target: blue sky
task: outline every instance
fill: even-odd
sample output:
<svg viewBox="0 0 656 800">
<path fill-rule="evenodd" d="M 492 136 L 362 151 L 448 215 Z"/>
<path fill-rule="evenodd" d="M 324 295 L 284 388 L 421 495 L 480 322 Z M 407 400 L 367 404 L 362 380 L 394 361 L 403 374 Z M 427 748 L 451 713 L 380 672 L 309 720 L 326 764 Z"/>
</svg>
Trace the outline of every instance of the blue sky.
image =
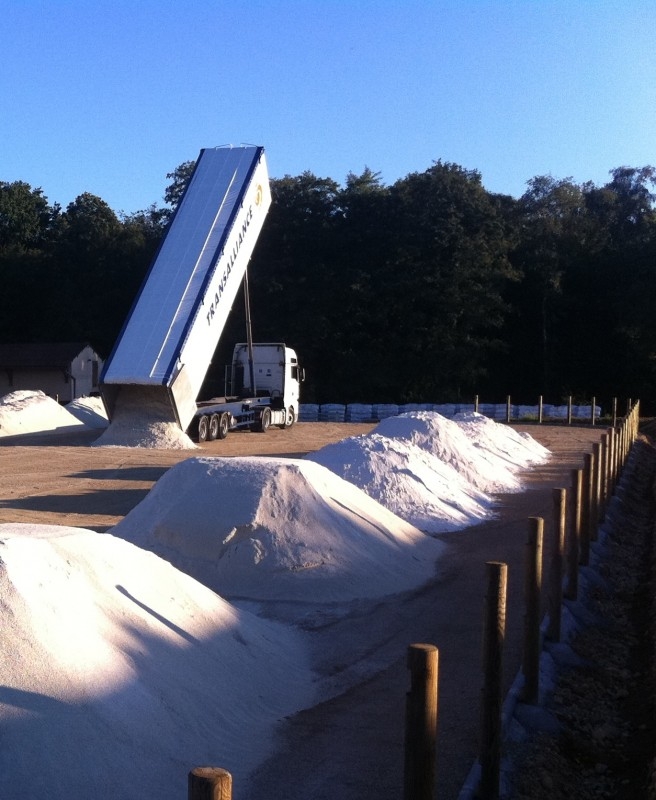
<svg viewBox="0 0 656 800">
<path fill-rule="evenodd" d="M 544 174 L 603 184 L 613 167 L 656 165 L 656 3 L 652 0 L 323 0 L 255 0 L 240 2 L 183 0 L 0 0 L 0 181 L 24 180 L 64 207 L 85 190 L 101 197 L 116 211 L 133 212 L 163 201 L 167 173 L 208 146 L 245 143 L 265 145 L 271 177 L 311 172 L 343 183 L 348 173 L 372 168 L 387 185 L 440 159 L 480 171 L 487 190 L 520 196 L 530 178 Z"/>
</svg>

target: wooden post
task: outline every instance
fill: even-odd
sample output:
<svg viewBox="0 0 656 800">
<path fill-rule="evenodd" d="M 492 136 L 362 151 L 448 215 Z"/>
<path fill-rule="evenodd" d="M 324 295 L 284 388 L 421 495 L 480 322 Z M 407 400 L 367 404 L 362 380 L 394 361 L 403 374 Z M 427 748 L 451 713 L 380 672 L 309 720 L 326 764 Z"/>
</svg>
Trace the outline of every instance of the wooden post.
<svg viewBox="0 0 656 800">
<path fill-rule="evenodd" d="M 544 520 L 538 517 L 531 517 L 529 521 L 529 530 L 527 543 L 525 577 L 525 616 L 523 664 L 524 684 L 522 696 L 523 701 L 530 704 L 537 704 L 539 697 L 540 628 L 540 603 L 542 583 L 542 557 Z"/>
<path fill-rule="evenodd" d="M 609 499 L 613 495 L 615 487 L 615 461 L 616 439 L 616 433 L 614 428 L 608 428 L 608 493 Z"/>
<path fill-rule="evenodd" d="M 572 418 L 572 395 L 568 396 L 567 407 L 567 424 L 571 426 Z"/>
<path fill-rule="evenodd" d="M 199 767 L 192 770 L 188 776 L 188 800 L 232 800 L 232 775 L 224 769 L 209 767 Z"/>
<path fill-rule="evenodd" d="M 613 397 L 612 402 L 612 423 L 613 427 L 615 427 L 617 423 L 617 397 Z"/>
<path fill-rule="evenodd" d="M 474 410 L 477 414 L 479 410 L 479 396 L 477 395 L 475 395 L 474 400 Z"/>
<path fill-rule="evenodd" d="M 599 518 L 601 522 L 605 515 L 605 509 L 607 494 L 607 462 L 608 440 L 607 432 L 601 435 L 600 464 L 600 483 L 599 506 Z"/>
<path fill-rule="evenodd" d="M 595 496 L 596 486 L 596 475 L 597 467 L 594 447 L 592 453 L 584 457 L 584 459 L 589 458 L 590 464 L 590 474 L 588 478 L 587 500 L 588 506 L 588 547 L 590 542 L 596 540 L 597 536 L 597 530 L 598 526 L 596 517 L 598 506 Z"/>
<path fill-rule="evenodd" d="M 501 759 L 502 723 L 503 648 L 505 637 L 507 576 L 507 564 L 499 562 L 486 562 L 487 588 L 484 613 L 483 666 L 483 674 L 484 680 L 482 693 L 480 758 L 481 772 L 480 797 L 486 800 L 496 800 L 499 796 L 499 786 Z"/>
<path fill-rule="evenodd" d="M 582 482 L 581 505 L 581 523 L 580 546 L 580 564 L 585 566 L 589 564 L 591 519 L 591 500 L 593 468 L 592 455 L 587 452 L 584 456 L 584 462 Z"/>
<path fill-rule="evenodd" d="M 407 656 L 407 665 L 411 674 L 411 687 L 406 696 L 405 758 L 404 765 L 404 800 L 432 800 L 434 794 L 438 703 L 438 649 L 432 644 L 414 644 L 409 646 Z"/>
<path fill-rule="evenodd" d="M 506 422 L 510 424 L 511 418 L 511 397 L 512 396 L 508 395 L 506 401 Z"/>
<path fill-rule="evenodd" d="M 619 483 L 624 462 L 624 442 L 625 426 L 624 421 L 620 421 L 615 429 L 616 433 L 615 463 L 616 475 L 616 484 Z"/>
<path fill-rule="evenodd" d="M 633 414 L 631 414 L 626 421 L 625 451 L 624 455 L 625 463 L 628 456 L 630 450 L 634 440 L 632 431 L 633 429 L 633 420 L 634 422 Z"/>
<path fill-rule="evenodd" d="M 595 424 L 595 415 L 596 399 L 593 395 L 591 405 L 591 425 L 594 426 Z"/>
<path fill-rule="evenodd" d="M 539 396 L 538 409 L 538 423 L 542 425 L 543 419 L 543 396 L 541 395 Z"/>
<path fill-rule="evenodd" d="M 612 494 L 611 477 L 612 447 L 612 439 L 611 430 L 607 429 L 604 435 L 605 445 L 606 450 L 605 453 L 604 490 L 604 514 L 609 501 Z"/>
<path fill-rule="evenodd" d="M 553 641 L 560 642 L 561 632 L 561 620 L 563 585 L 563 566 L 565 543 L 566 515 L 566 490 L 562 488 L 555 488 L 552 492 L 554 506 L 553 527 L 553 538 L 550 571 L 549 576 L 549 623 L 546 636 Z"/>
<path fill-rule="evenodd" d="M 566 598 L 576 601 L 578 594 L 578 575 L 580 555 L 581 498 L 582 486 L 582 470 L 574 469 L 571 474 L 572 478 L 570 505 L 570 515 L 569 536 L 567 554 L 567 579 Z"/>
<path fill-rule="evenodd" d="M 602 478 L 601 471 L 602 467 L 601 442 L 593 443 L 593 458 L 594 470 L 592 486 L 592 494 L 590 508 L 590 539 L 596 541 L 598 533 L 598 529 L 600 518 L 600 502 L 601 482 Z"/>
<path fill-rule="evenodd" d="M 629 446 L 629 419 L 625 418 L 621 427 L 621 454 L 620 473 L 623 471 L 627 458 Z"/>
<path fill-rule="evenodd" d="M 640 418 L 640 400 L 637 400 L 633 409 L 633 427 L 634 431 L 633 434 L 632 443 L 637 437 L 639 432 Z"/>
</svg>

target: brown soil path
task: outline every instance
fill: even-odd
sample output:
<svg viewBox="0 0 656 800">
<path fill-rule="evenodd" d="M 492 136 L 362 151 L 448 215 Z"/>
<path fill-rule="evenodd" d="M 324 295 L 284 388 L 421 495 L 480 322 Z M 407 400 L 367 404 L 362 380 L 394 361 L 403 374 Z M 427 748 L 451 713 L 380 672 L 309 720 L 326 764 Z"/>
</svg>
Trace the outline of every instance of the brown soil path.
<svg viewBox="0 0 656 800">
<path fill-rule="evenodd" d="M 90 447 L 102 431 L 34 434 L 0 438 L 0 522 L 67 525 L 105 531 L 115 524 L 144 498 L 156 480 L 172 465 L 195 456 L 302 456 L 340 438 L 370 431 L 372 424 L 300 423 L 290 429 L 271 428 L 267 433 L 235 432 L 224 440 L 204 443 L 194 450 L 159 450 L 119 447 Z"/>
</svg>

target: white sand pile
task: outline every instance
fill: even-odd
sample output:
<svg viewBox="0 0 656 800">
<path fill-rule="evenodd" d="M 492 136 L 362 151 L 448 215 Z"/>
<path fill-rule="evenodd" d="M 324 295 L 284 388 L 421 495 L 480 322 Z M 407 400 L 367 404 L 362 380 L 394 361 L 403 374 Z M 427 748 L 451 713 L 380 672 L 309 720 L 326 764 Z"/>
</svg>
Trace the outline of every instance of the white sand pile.
<svg viewBox="0 0 656 800">
<path fill-rule="evenodd" d="M 550 451 L 525 432 L 519 432 L 508 426 L 500 424 L 481 414 L 473 412 L 464 412 L 456 415 L 453 420 L 476 448 L 487 451 L 510 465 L 511 470 L 515 470 L 544 462 L 549 459 Z"/>
<path fill-rule="evenodd" d="M 0 618 L 2 622 L 0 708 L 3 741 L 0 750 L 0 798 L 48 798 L 54 800 L 95 797 L 118 798 L 154 797 L 164 800 L 186 797 L 187 772 L 195 765 L 221 765 L 233 773 L 237 786 L 268 750 L 275 721 L 312 703 L 314 693 L 303 641 L 294 630 L 238 610 L 161 559 L 113 536 L 79 529 L 50 526 L 0 525 Z"/>
<path fill-rule="evenodd" d="M 384 419 L 370 434 L 349 438 L 321 449 L 306 458 L 326 467 L 341 477 L 357 486 L 400 517 L 429 533 L 447 532 L 474 524 L 493 515 L 494 493 L 520 491 L 522 486 L 518 471 L 529 464 L 540 463 L 548 457 L 548 451 L 532 439 L 478 414 L 467 414 L 457 421 L 449 420 L 435 412 L 418 411 Z"/>
<path fill-rule="evenodd" d="M 108 428 L 97 440 L 92 443 L 92 447 L 109 446 L 160 449 L 196 449 L 197 447 L 193 442 L 179 427 L 177 423 L 146 420 L 140 415 L 130 420 L 112 421 Z"/>
<path fill-rule="evenodd" d="M 110 425 L 92 446 L 116 446 L 158 449 L 196 449 L 197 447 L 186 433 L 182 431 L 177 423 L 172 417 L 172 410 L 170 404 L 162 398 L 161 393 L 153 392 L 147 387 L 132 386 L 134 387 L 121 387 L 121 393 L 112 414 Z"/>
<path fill-rule="evenodd" d="M 444 463 L 438 456 L 411 444 L 374 433 L 350 438 L 323 448 L 306 459 L 320 464 L 361 489 L 392 512 L 422 530 L 431 533 L 453 531 L 479 522 L 491 516 L 493 497 L 470 484 L 451 464 Z"/>
<path fill-rule="evenodd" d="M 91 397 L 85 396 L 70 402 L 66 405 L 66 410 L 90 428 L 97 429 L 106 429 L 109 423 L 102 399 L 99 397 Z"/>
<path fill-rule="evenodd" d="M 270 458 L 191 458 L 171 468 L 155 485 L 147 497 L 111 531 L 142 547 L 155 552 L 225 597 L 258 600 L 294 600 L 322 603 L 390 595 L 416 587 L 433 576 L 442 545 L 388 511 L 356 487 L 311 461 Z"/>
<path fill-rule="evenodd" d="M 0 436 L 7 436 L 48 431 L 64 431 L 82 427 L 83 423 L 67 410 L 53 399 L 40 390 L 22 390 L 10 393 L 0 398 Z"/>
<path fill-rule="evenodd" d="M 454 467 L 457 472 L 471 484 L 481 491 L 489 493 L 521 490 L 521 482 L 511 464 L 501 459 L 479 443 L 477 437 L 470 438 L 467 429 L 435 412 L 422 411 L 412 412 L 382 420 L 372 432 L 389 438 L 393 438 L 436 455 L 441 461 Z M 498 423 L 493 423 L 500 436 L 504 436 L 504 426 Z"/>
</svg>

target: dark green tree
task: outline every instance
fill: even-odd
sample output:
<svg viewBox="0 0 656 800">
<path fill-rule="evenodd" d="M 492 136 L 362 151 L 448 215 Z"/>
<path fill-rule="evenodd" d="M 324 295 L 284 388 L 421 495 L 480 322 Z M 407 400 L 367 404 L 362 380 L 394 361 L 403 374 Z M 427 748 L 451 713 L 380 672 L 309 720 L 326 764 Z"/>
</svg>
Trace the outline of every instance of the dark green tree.
<svg viewBox="0 0 656 800">
<path fill-rule="evenodd" d="M 9 183 L 0 181 L 0 253 L 9 251 L 22 252 L 41 248 L 47 242 L 49 234 L 52 232 L 53 222 L 59 211 L 58 207 L 51 207 L 41 189 L 33 189 L 29 184 L 19 181 Z"/>
<path fill-rule="evenodd" d="M 322 396 L 323 387 L 332 382 L 333 362 L 331 355 L 335 290 L 334 265 L 336 256 L 335 223 L 340 213 L 338 185 L 330 179 L 320 178 L 308 171 L 297 177 L 288 176 L 271 181 L 272 204 L 249 269 L 255 339 L 284 342 L 298 348 L 308 369 L 307 399 Z"/>
<path fill-rule="evenodd" d="M 390 237 L 391 228 L 388 218 L 390 211 L 390 191 L 382 182 L 379 174 L 366 167 L 362 174 L 349 173 L 339 196 L 339 212 L 335 218 L 336 253 L 333 262 L 335 300 L 331 318 L 333 322 L 332 343 L 334 358 L 332 395 L 337 401 L 348 402 L 371 399 L 371 380 L 379 380 L 385 369 L 377 342 L 381 334 L 376 325 L 381 284 L 380 277 L 393 249 Z"/>
<path fill-rule="evenodd" d="M 49 301 L 44 291 L 44 282 L 49 272 L 49 253 L 57 235 L 60 219 L 59 206 L 50 206 L 41 189 L 32 189 L 29 184 L 19 181 L 11 183 L 0 182 L 0 280 L 2 284 L 0 295 L 0 339 L 7 342 L 24 341 L 34 341 Z"/>
<path fill-rule="evenodd" d="M 164 198 L 165 202 L 170 206 L 172 210 L 176 209 L 180 201 L 193 172 L 196 163 L 195 159 L 183 162 L 173 172 L 167 173 L 166 178 L 170 180 L 170 184 L 166 188 Z"/>
<path fill-rule="evenodd" d="M 507 258 L 508 243 L 506 226 L 496 203 L 482 186 L 480 174 L 450 163 L 436 162 L 428 171 L 412 174 L 392 186 L 391 209 L 388 218 L 395 245 L 379 278 L 380 286 L 378 330 L 386 332 L 384 346 L 392 384 L 401 400 L 454 400 L 470 396 L 485 378 L 490 354 L 499 346 L 498 331 L 507 309 L 502 296 L 505 285 L 516 277 Z"/>
<path fill-rule="evenodd" d="M 655 171 L 650 167 L 636 169 L 623 167 L 611 171 L 612 180 L 600 188 L 590 185 L 584 187 L 588 228 L 593 230 L 568 273 L 564 285 L 564 307 L 566 311 L 563 340 L 569 342 L 569 347 L 561 346 L 561 360 L 564 365 L 567 382 L 578 393 L 583 385 L 606 396 L 649 396 L 656 390 L 655 374 L 656 326 L 652 320 L 656 289 L 656 217 L 653 191 Z"/>
<path fill-rule="evenodd" d="M 522 274 L 521 282 L 510 289 L 508 297 L 513 310 L 505 330 L 512 357 L 508 363 L 512 367 L 505 377 L 509 392 L 521 395 L 541 394 L 558 399 L 564 390 L 561 356 L 564 277 L 581 258 L 599 247 L 598 237 L 587 216 L 584 190 L 570 179 L 557 180 L 550 176 L 538 176 L 528 181 L 528 187 L 511 212 L 515 223 L 516 243 L 511 256 L 514 265 Z"/>
</svg>

